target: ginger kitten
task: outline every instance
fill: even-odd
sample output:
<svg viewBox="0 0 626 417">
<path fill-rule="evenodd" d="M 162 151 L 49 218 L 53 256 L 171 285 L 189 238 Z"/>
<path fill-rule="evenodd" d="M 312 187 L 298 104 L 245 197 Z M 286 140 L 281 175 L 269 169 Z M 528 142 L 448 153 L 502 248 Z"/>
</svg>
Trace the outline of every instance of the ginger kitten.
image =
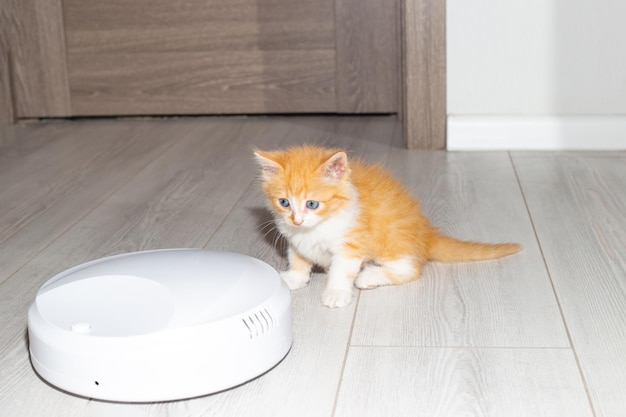
<svg viewBox="0 0 626 417">
<path fill-rule="evenodd" d="M 348 159 L 345 151 L 311 146 L 301 146 L 282 151 L 269 152 L 258 150 L 253 153 L 261 167 L 263 190 L 267 197 L 278 229 L 289 241 L 288 252 L 289 270 L 281 272 L 281 277 L 292 290 L 304 287 L 309 281 L 313 265 L 319 265 L 327 270 L 328 278 L 322 297 L 322 304 L 331 308 L 347 306 L 351 301 L 353 285 L 364 290 L 384 285 L 396 285 L 417 279 L 425 262 L 429 261 L 450 262 L 475 261 L 499 258 L 520 251 L 521 245 L 513 243 L 491 244 L 457 240 L 439 233 L 422 213 L 419 205 L 388 172 L 379 167 Z"/>
</svg>

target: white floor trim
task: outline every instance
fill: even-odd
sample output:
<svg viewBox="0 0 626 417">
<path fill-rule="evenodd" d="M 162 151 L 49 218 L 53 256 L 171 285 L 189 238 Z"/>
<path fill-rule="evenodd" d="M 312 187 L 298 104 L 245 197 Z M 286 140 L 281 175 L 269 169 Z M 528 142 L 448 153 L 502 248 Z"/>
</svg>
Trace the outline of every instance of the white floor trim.
<svg viewBox="0 0 626 417">
<path fill-rule="evenodd" d="M 447 150 L 626 150 L 626 116 L 459 116 L 449 115 L 447 121 Z"/>
</svg>

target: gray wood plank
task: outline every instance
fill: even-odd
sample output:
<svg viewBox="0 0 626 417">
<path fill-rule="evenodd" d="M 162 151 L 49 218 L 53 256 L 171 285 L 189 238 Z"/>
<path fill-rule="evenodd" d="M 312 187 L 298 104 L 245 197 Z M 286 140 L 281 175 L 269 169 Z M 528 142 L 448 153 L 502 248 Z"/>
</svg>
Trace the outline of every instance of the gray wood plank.
<svg viewBox="0 0 626 417">
<path fill-rule="evenodd" d="M 384 164 L 389 157 L 390 153 L 390 146 L 397 142 L 398 130 L 402 125 L 395 116 L 372 116 L 368 117 L 350 117 L 333 119 L 334 127 L 331 136 L 321 143 L 322 146 L 343 148 L 348 151 L 349 158 L 356 157 L 370 163 Z"/>
<path fill-rule="evenodd" d="M 362 292 L 351 343 L 355 345 L 380 346 L 467 346 L 512 347 L 568 347 L 569 343 L 557 305 L 508 155 L 504 153 L 457 153 L 406 151 L 393 149 L 389 165 L 392 172 L 404 182 L 410 192 L 421 201 L 423 212 L 444 232 L 457 238 L 491 242 L 516 241 L 524 246 L 522 252 L 500 260 L 472 263 L 444 264 L 427 264 L 420 280 L 397 287 L 385 287 Z"/>
<path fill-rule="evenodd" d="M 386 348 L 352 347 L 348 356 L 342 386 L 339 392 L 335 417 L 400 416 L 455 416 L 530 417 L 545 416 L 592 417 L 593 413 L 587 400 L 584 386 L 579 378 L 574 356 L 570 349 L 475 349 L 453 348 Z"/>
<path fill-rule="evenodd" d="M 32 152 L 36 152 L 40 148 L 48 145 L 56 139 L 54 128 L 48 123 L 42 124 L 37 123 L 33 124 L 19 124 L 0 126 L 0 176 L 6 175 L 3 173 L 13 170 L 15 166 L 22 165 L 21 158 Z"/>
<path fill-rule="evenodd" d="M 624 215 L 626 204 L 626 160 L 623 153 L 588 154 L 573 153 L 569 154 L 513 154 L 513 158 L 546 262 L 597 416 L 626 416 L 626 402 L 622 399 L 626 389 L 626 256 L 626 219 Z"/>
<path fill-rule="evenodd" d="M 172 145 L 169 133 L 159 123 L 121 122 L 114 125 L 96 122 L 82 123 L 46 123 L 47 129 L 37 125 L 28 126 L 17 130 L 13 145 L 0 150 L 0 189 L 0 283 L 7 279 L 25 263 L 100 203 L 111 193 Z"/>
</svg>

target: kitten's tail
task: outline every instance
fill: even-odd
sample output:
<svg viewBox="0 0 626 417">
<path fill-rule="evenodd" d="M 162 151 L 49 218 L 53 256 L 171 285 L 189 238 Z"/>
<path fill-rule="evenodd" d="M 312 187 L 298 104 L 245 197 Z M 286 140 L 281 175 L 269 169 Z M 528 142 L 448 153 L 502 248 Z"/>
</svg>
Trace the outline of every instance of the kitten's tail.
<svg viewBox="0 0 626 417">
<path fill-rule="evenodd" d="M 428 249 L 428 256 L 429 260 L 439 262 L 456 262 L 477 261 L 495 259 L 515 253 L 521 249 L 521 245 L 514 243 L 503 243 L 495 244 L 467 241 L 460 240 L 446 236 L 435 231 L 431 237 Z"/>
</svg>

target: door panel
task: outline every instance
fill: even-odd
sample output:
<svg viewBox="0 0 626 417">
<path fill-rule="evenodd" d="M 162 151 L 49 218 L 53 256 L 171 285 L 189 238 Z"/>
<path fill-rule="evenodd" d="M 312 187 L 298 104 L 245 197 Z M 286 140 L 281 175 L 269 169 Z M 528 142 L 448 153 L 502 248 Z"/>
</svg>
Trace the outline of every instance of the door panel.
<svg viewBox="0 0 626 417">
<path fill-rule="evenodd" d="M 206 0 L 106 0 L 2 0 L 0 21 L 0 122 L 9 122 L 14 119 L 98 114 L 102 115 L 208 113 L 335 112 L 399 113 L 403 119 L 405 141 L 410 148 L 445 148 L 445 0 Z M 219 79 L 219 62 L 226 63 L 220 72 L 231 69 L 224 79 Z M 306 69 L 303 74 L 294 75 L 298 67 Z M 290 51 L 310 54 L 291 56 Z M 232 91 L 242 92 L 238 99 Z M 399 32 L 394 45 L 392 37 Z"/>
<path fill-rule="evenodd" d="M 398 84 L 400 77 L 399 53 L 400 35 L 398 24 L 399 18 L 399 2 L 386 0 L 336 0 L 337 83 L 338 111 L 344 113 L 396 113 L 399 107 Z"/>
<path fill-rule="evenodd" d="M 173 52 L 154 54 L 103 54 L 95 55 L 83 54 L 69 55 L 69 65 L 73 115 L 104 115 L 250 113 L 335 112 L 334 69 L 334 50 L 291 51 L 256 51 Z"/>
<path fill-rule="evenodd" d="M 129 53 L 183 52 L 196 52 L 242 50 L 323 50 L 335 49 L 334 27 L 334 0 L 188 0 L 184 1 L 160 0 L 63 0 L 68 54 Z"/>
<path fill-rule="evenodd" d="M 133 0 L 4 0 L 0 13 L 0 30 L 5 47 L 0 55 L 0 68 L 6 68 L 1 77 L 13 99 L 2 101 L 12 108 L 3 112 L 5 118 L 61 117 L 70 116 L 146 114 L 283 113 L 392 113 L 398 111 L 399 50 L 397 37 L 399 0 Z"/>
<path fill-rule="evenodd" d="M 189 0 L 181 3 L 168 0 L 116 0 L 103 2 L 99 0 L 64 0 L 69 76 L 73 115 L 141 114 L 271 113 L 300 112 L 336 112 L 334 14 L 334 3 L 330 0 L 211 0 Z"/>
<path fill-rule="evenodd" d="M 12 113 L 16 118 L 61 117 L 70 115 L 70 100 L 66 66 L 61 0 L 2 0 L 0 11 L 0 35 L 6 43 L 1 59 L 6 61 L 0 66 L 9 72 L 1 76 L 11 84 L 12 104 Z"/>
</svg>

